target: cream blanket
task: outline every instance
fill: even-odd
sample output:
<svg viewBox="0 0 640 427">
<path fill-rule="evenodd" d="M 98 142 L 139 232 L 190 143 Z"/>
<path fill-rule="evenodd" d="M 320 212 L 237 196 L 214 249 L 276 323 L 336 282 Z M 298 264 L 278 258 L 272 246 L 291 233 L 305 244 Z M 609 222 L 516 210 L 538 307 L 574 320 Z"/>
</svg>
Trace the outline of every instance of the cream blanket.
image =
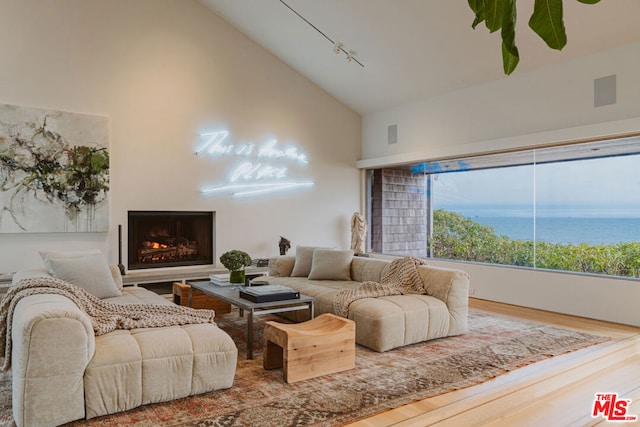
<svg viewBox="0 0 640 427">
<path fill-rule="evenodd" d="M 421 278 L 417 269 L 417 265 L 424 265 L 425 261 L 421 259 L 413 257 L 404 257 L 392 261 L 389 267 L 382 277 L 380 282 L 367 281 L 362 283 L 358 288 L 352 289 L 343 289 L 338 292 L 334 298 L 333 305 L 333 310 L 334 314 L 347 318 L 350 304 L 357 300 L 367 298 L 373 298 L 392 295 L 417 294 L 424 294 L 426 291 Z"/>
<path fill-rule="evenodd" d="M 83 311 L 87 314 L 96 336 L 102 335 L 117 329 L 127 329 L 170 326 L 201 323 L 213 323 L 215 312 L 211 310 L 194 309 L 189 307 L 174 305 L 130 304 L 116 304 L 104 301 L 87 292 L 81 288 L 56 278 L 39 277 L 23 279 L 14 286 L 10 288 L 0 304 L 0 355 L 4 353 L 5 357 L 2 371 L 8 370 L 11 365 L 11 332 L 13 315 L 16 305 L 21 299 L 30 295 L 43 294 L 56 294 L 64 296 L 71 300 Z"/>
</svg>

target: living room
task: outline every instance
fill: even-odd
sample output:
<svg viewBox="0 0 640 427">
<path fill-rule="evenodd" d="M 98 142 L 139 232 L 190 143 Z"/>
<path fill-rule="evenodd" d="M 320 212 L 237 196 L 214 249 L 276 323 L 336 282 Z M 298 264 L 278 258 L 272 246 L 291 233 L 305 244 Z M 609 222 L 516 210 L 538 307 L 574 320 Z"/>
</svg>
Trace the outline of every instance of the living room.
<svg viewBox="0 0 640 427">
<path fill-rule="evenodd" d="M 362 115 L 340 102 L 231 26 L 199 2 L 125 5 L 102 2 L 29 3 L 9 1 L 3 4 L 3 56 L 10 59 L 3 68 L 2 91 L 5 104 L 97 115 L 108 118 L 110 162 L 109 223 L 108 233 L 6 233 L 2 239 L 0 271 L 9 272 L 41 265 L 38 250 L 100 248 L 112 263 L 118 261 L 118 224 L 126 228 L 128 210 L 216 211 L 215 253 L 238 248 L 259 259 L 277 254 L 277 243 L 281 235 L 296 243 L 348 248 L 350 215 L 365 206 L 362 169 L 435 158 L 637 132 L 640 113 L 636 100 L 637 42 L 618 48 L 399 107 Z M 464 267 L 474 278 L 475 297 L 640 326 L 635 306 L 640 290 L 633 281 L 469 265 Z M 273 138 L 283 145 L 294 143 L 309 160 L 305 167 L 291 166 L 291 173 L 313 182 L 313 186 L 258 199 L 203 195 L 201 188 L 223 182 L 240 160 L 226 156 L 208 157 L 193 155 L 205 133 L 223 129 L 229 132 L 228 141 L 233 144 L 262 144 Z M 617 104 L 598 108 L 584 98 L 592 96 L 594 78 L 616 73 L 619 81 Z M 397 122 L 402 143 L 387 144 L 387 126 Z M 563 93 L 549 104 L 551 94 Z M 464 117 L 465 126 L 459 126 L 457 117 Z M 3 222 L 11 221 L 5 211 Z"/>
<path fill-rule="evenodd" d="M 107 233 L 4 233 L 0 242 L 0 273 L 42 267 L 39 251 L 100 249 L 112 264 L 119 262 L 119 224 L 126 228 L 129 211 L 215 211 L 215 254 L 238 248 L 258 259 L 276 255 L 281 235 L 295 244 L 345 248 L 349 247 L 351 214 L 365 209 L 364 169 L 410 162 L 626 134 L 638 134 L 640 127 L 640 81 L 640 34 L 625 27 L 630 34 L 621 46 L 546 66 L 382 110 L 361 113 L 341 101 L 252 40 L 197 0 L 82 1 L 0 0 L 0 52 L 4 59 L 0 74 L 0 90 L 3 104 L 108 117 L 110 167 Z M 435 265 L 464 269 L 471 276 L 473 293 L 476 298 L 631 325 L 640 326 L 637 306 L 640 296 L 638 281 L 506 268 L 432 260 Z M 278 147 L 293 146 L 307 160 L 305 164 L 287 162 L 284 166 L 292 178 L 313 184 L 287 192 L 253 198 L 208 195 L 202 190 L 226 182 L 240 160 L 231 156 L 195 155 L 207 135 L 217 132 L 228 132 L 225 141 L 236 146 L 277 141 Z M 593 79 L 614 74 L 618 80 L 617 104 L 593 108 Z M 388 144 L 388 125 L 398 125 L 398 144 Z M 10 216 L 3 211 L 2 224 L 11 222 Z M 466 31 L 474 16 L 468 10 Z M 341 58 L 339 66 L 356 67 Z M 328 46 L 329 61 L 338 59 Z M 477 37 L 491 37 L 478 29 Z M 492 59 L 500 67 L 499 52 Z M 603 5 L 581 7 L 615 7 Z"/>
</svg>

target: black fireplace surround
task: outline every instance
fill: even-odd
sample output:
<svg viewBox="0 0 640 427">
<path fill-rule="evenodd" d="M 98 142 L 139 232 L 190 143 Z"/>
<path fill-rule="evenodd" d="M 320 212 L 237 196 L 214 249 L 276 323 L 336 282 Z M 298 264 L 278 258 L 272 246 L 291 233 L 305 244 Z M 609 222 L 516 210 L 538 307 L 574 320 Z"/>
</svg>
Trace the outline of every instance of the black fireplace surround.
<svg viewBox="0 0 640 427">
<path fill-rule="evenodd" d="M 128 211 L 128 266 L 129 270 L 213 264 L 214 250 L 215 212 L 185 211 Z"/>
</svg>

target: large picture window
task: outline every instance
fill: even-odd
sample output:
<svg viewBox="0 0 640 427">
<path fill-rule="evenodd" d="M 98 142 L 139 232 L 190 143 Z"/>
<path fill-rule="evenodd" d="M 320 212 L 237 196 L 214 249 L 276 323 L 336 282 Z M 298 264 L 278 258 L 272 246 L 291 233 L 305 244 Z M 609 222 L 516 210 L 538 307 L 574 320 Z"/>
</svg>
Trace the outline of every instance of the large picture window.
<svg viewBox="0 0 640 427">
<path fill-rule="evenodd" d="M 372 228 L 373 251 L 386 252 L 384 242 L 390 236 L 383 224 L 405 224 L 414 228 L 418 218 L 425 228 L 424 253 L 413 251 L 403 255 L 420 256 L 534 268 L 640 278 L 640 137 L 627 138 L 431 162 L 392 168 L 394 173 L 372 173 L 372 187 L 380 189 L 371 193 L 372 220 L 383 225 Z M 405 183 L 410 176 L 414 183 L 413 187 L 424 193 L 424 210 L 393 208 L 384 210 L 399 188 L 406 193 L 398 177 Z M 423 186 L 416 186 L 414 182 L 423 182 Z"/>
</svg>

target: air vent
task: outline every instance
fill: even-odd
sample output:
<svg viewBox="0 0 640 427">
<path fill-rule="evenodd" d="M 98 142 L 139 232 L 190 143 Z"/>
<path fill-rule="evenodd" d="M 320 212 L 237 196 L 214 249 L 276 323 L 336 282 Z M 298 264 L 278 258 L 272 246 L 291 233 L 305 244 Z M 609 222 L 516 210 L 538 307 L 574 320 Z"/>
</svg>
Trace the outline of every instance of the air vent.
<svg viewBox="0 0 640 427">
<path fill-rule="evenodd" d="M 616 91 L 617 93 L 616 83 L 616 75 L 611 75 L 605 77 L 594 79 L 594 107 L 599 107 L 609 105 L 616 104 L 617 100 Z"/>
<path fill-rule="evenodd" d="M 389 145 L 398 143 L 397 134 L 397 130 L 398 124 L 393 124 L 395 125 L 389 125 L 388 128 L 388 143 Z"/>
</svg>

